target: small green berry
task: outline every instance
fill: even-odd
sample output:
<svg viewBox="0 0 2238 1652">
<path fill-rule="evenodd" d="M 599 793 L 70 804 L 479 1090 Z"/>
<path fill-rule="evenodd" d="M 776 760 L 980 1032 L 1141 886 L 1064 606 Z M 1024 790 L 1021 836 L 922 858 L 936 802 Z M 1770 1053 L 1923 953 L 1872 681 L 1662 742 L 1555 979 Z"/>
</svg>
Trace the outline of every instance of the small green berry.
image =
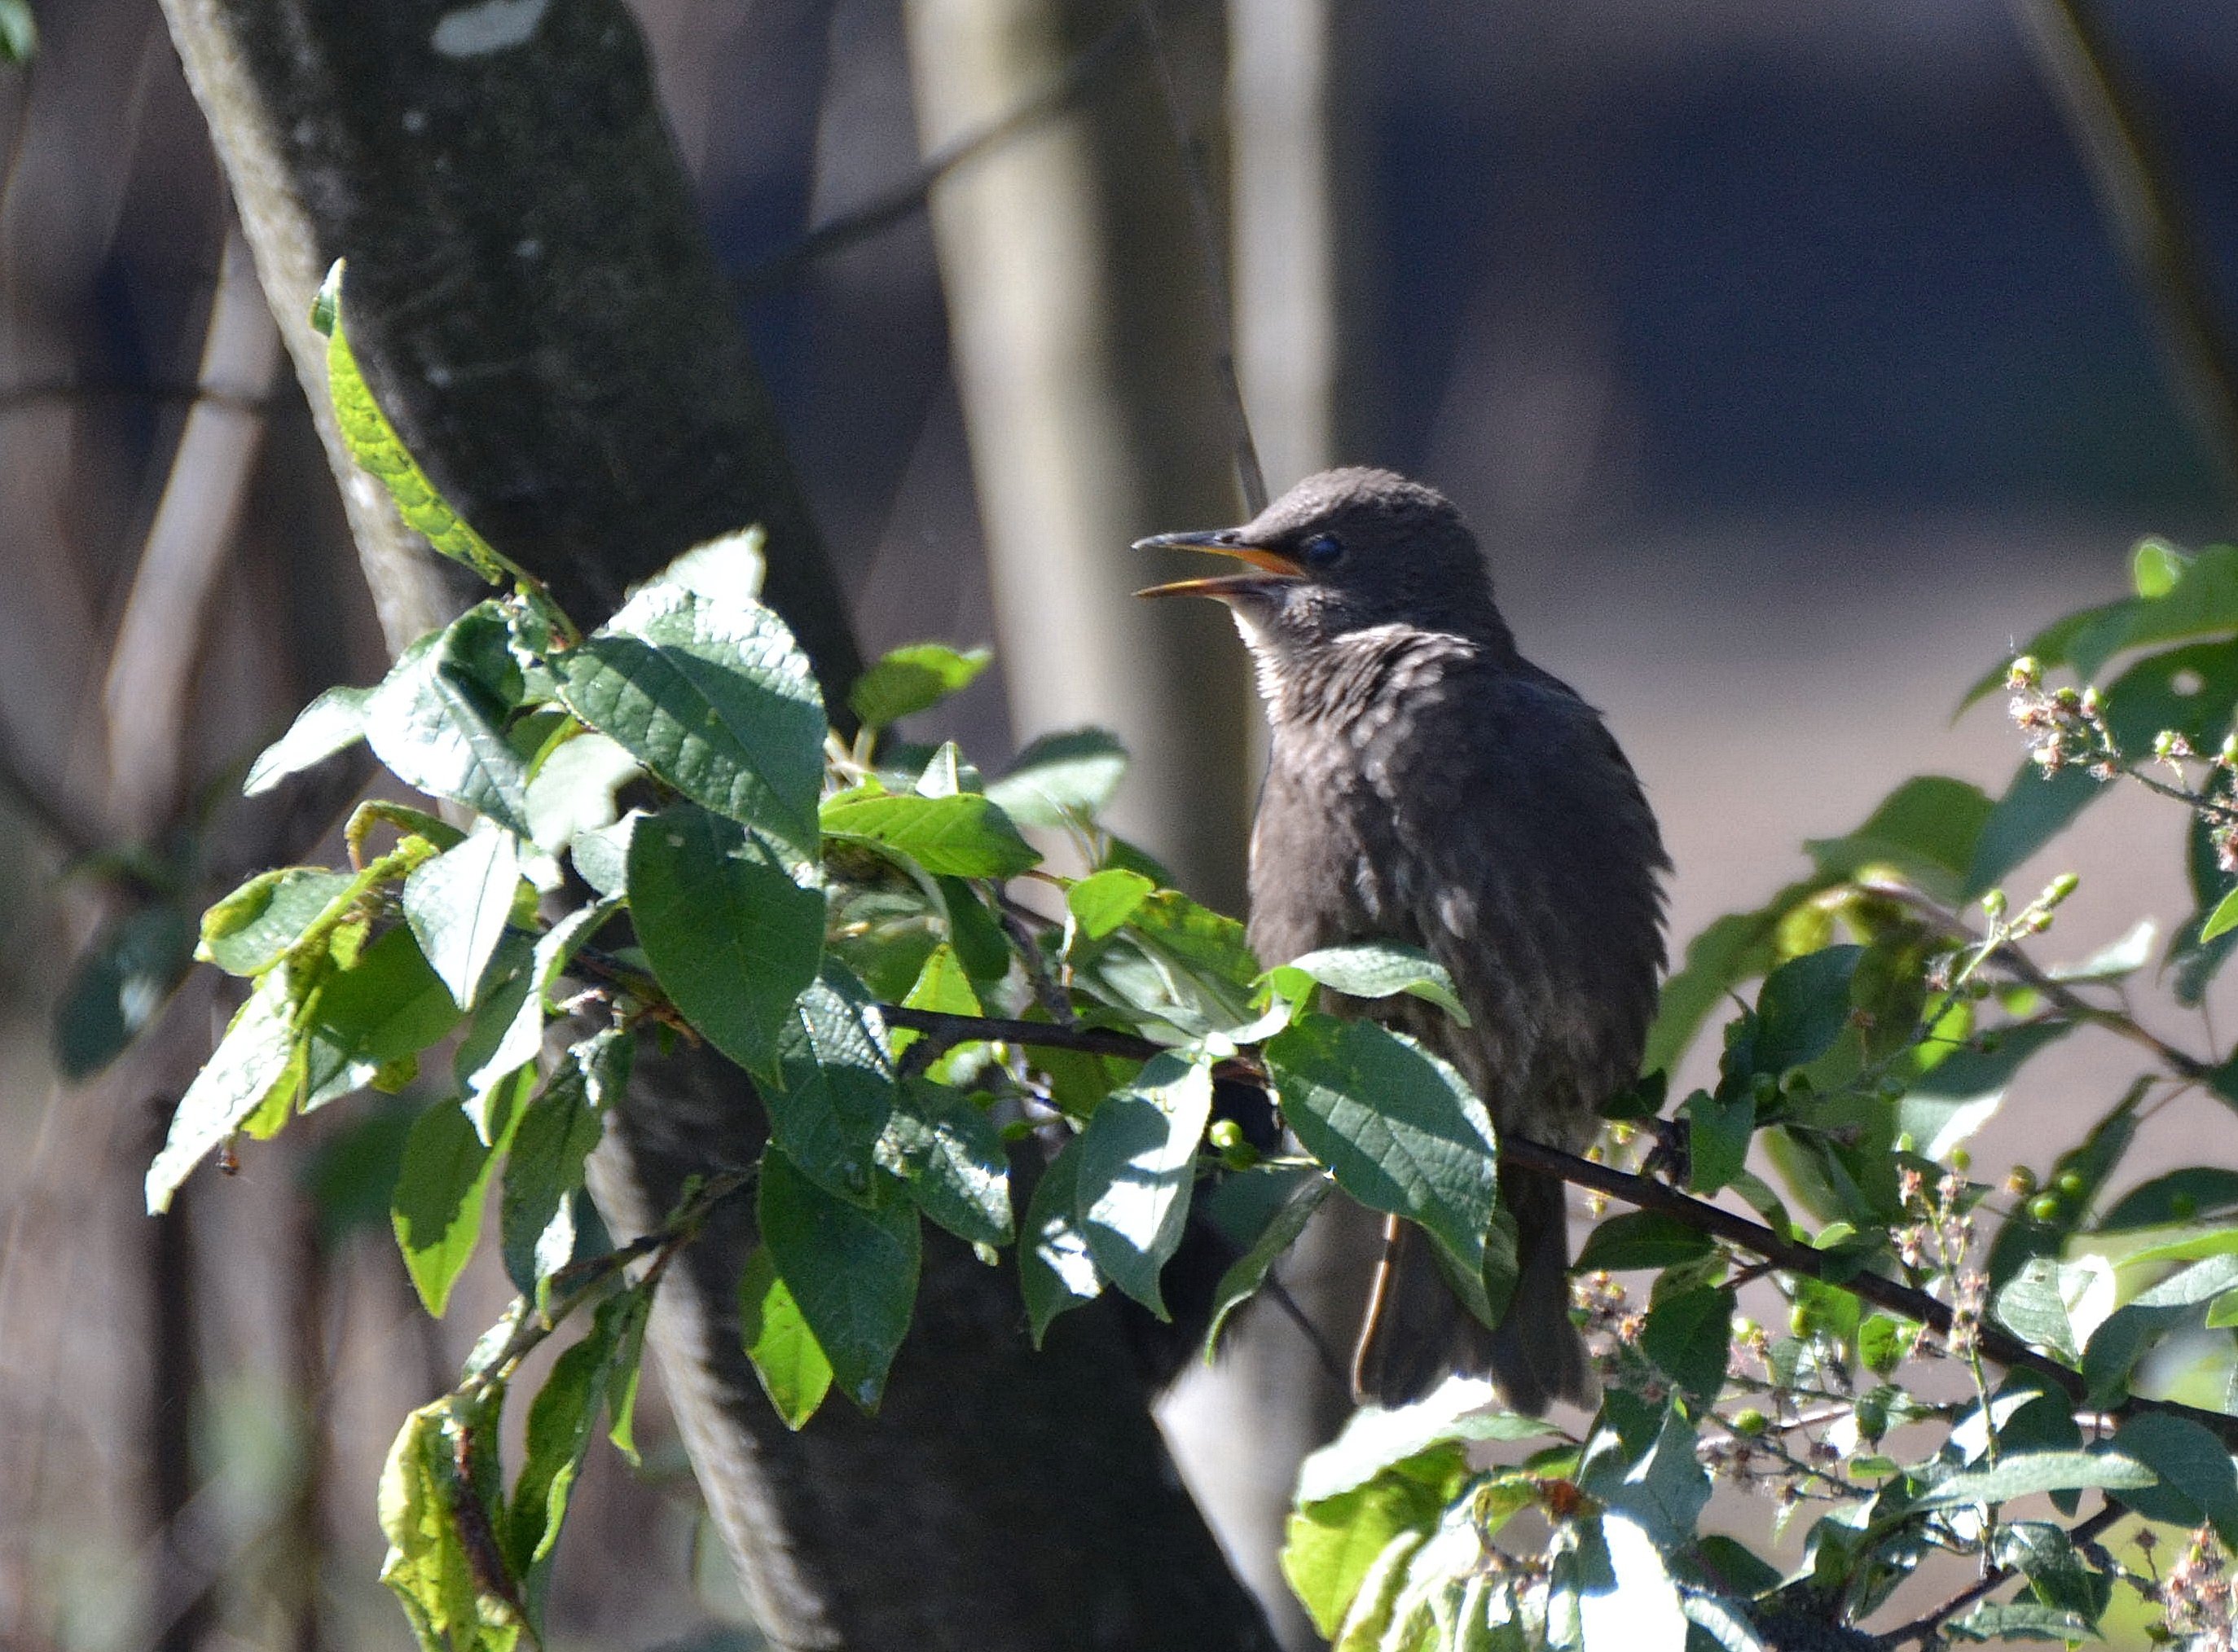
<svg viewBox="0 0 2238 1652">
<path fill-rule="evenodd" d="M 2027 1207 L 2029 1215 L 2038 1221 L 2047 1223 L 2056 1221 L 2061 1213 L 2062 1205 L 2058 1198 L 2053 1193 L 2043 1193 L 2031 1199 Z"/>
<path fill-rule="evenodd" d="M 2036 1174 L 2030 1167 L 2024 1166 L 2016 1166 L 2009 1173 L 2005 1184 L 2007 1191 L 2018 1197 L 2026 1198 L 2036 1193 L 2038 1185 Z"/>
<path fill-rule="evenodd" d="M 1949 1162 L 1952 1169 L 1962 1174 L 1970 1171 L 1972 1161 L 1970 1153 L 1963 1147 L 1954 1148 L 1949 1156 Z"/>
<path fill-rule="evenodd" d="M 1764 1411 L 1755 1407 L 1746 1407 L 1737 1412 L 1732 1418 L 1732 1427 L 1736 1432 L 1747 1437 L 1762 1436 L 1769 1428 L 1769 1419 Z"/>
<path fill-rule="evenodd" d="M 2086 1193 L 2088 1185 L 2086 1180 L 2080 1173 L 2071 1169 L 2058 1174 L 2053 1185 L 2058 1193 L 2070 1199 L 2079 1199 Z"/>
</svg>

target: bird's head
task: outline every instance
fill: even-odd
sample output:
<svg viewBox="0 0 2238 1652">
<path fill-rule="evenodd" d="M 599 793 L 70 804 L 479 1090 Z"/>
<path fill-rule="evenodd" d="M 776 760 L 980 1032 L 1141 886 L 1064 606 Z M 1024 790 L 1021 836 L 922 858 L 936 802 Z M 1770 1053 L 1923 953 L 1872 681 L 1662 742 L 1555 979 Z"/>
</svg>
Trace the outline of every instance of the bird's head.
<svg viewBox="0 0 2238 1652">
<path fill-rule="evenodd" d="M 1387 471 L 1351 467 L 1322 472 L 1301 481 L 1245 525 L 1229 529 L 1162 534 L 1138 542 L 1136 549 L 1189 549 L 1227 556 L 1251 565 L 1248 572 L 1174 581 L 1137 593 L 1146 597 L 1204 596 L 1228 605 L 1246 639 L 1262 656 L 1287 657 L 1375 626 L 1403 624 L 1482 638 L 1506 637 L 1476 539 L 1454 506 L 1438 492 Z"/>
</svg>

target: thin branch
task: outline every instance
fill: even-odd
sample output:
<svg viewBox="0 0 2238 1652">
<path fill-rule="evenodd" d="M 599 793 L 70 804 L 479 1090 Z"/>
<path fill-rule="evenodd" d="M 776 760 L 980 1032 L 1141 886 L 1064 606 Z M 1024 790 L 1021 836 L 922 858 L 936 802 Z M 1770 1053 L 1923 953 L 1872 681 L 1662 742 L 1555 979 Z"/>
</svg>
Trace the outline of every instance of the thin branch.
<svg viewBox="0 0 2238 1652">
<path fill-rule="evenodd" d="M 1948 1338 L 1954 1325 L 1951 1307 L 1925 1292 L 1880 1274 L 1851 1269 L 1842 1257 L 1784 1237 L 1768 1226 L 1652 1180 L 1504 1132 L 1500 1139 L 1499 1155 L 1506 1163 L 1606 1194 L 1640 1209 L 1665 1214 L 1774 1264 L 1782 1272 L 1817 1279 Z M 980 1039 L 1141 1059 L 1168 1053 L 1169 1046 L 1111 1029 L 1057 1027 L 1037 1022 L 957 1015 L 881 1004 L 879 1012 L 891 1024 L 911 1028 L 953 1044 Z M 1975 1330 L 1983 1355 L 2007 1369 L 2025 1371 L 2045 1378 L 2079 1406 L 2089 1396 L 2082 1373 L 2037 1351 L 1993 1324 L 1981 1323 Z M 2177 1416 L 2195 1422 L 2238 1450 L 2238 1417 L 2132 1394 L 2107 1412 L 2116 1417 L 2149 1413 Z M 1264 1084 L 1248 1055 L 1222 1064 L 1222 1076 Z"/>
<path fill-rule="evenodd" d="M 1139 0 L 1135 12 L 1150 50 L 1162 102 L 1180 152 L 1198 253 L 1202 264 L 1215 340 L 1215 355 L 1212 364 L 1228 426 L 1235 466 L 1248 517 L 1257 517 L 1268 504 L 1268 491 L 1242 397 L 1235 344 L 1233 294 L 1222 248 L 1224 242 L 1220 221 L 1214 207 L 1202 139 L 1187 121 L 1153 0 Z"/>
<path fill-rule="evenodd" d="M 275 399 L 272 391 L 214 384 L 159 382 L 136 379 L 86 379 L 75 377 L 30 380 L 0 387 L 0 415 L 49 402 L 78 403 L 107 400 L 162 404 L 210 405 L 237 411 L 255 413 L 268 410 Z"/>
<path fill-rule="evenodd" d="M 2123 1013 L 2093 1003 L 2069 984 L 2051 976 L 2010 941 L 1993 948 L 1990 957 L 2032 989 L 2043 995 L 2072 1019 L 2103 1028 L 2152 1052 L 2173 1074 L 2188 1082 L 2209 1082 L 2215 1067 L 2166 1041 Z M 1875 895 L 1893 901 L 1936 922 L 1950 939 L 1977 946 L 1982 940 L 1957 915 L 1905 884 L 1873 881 L 1860 885 Z"/>
<path fill-rule="evenodd" d="M 975 129 L 958 135 L 926 155 L 915 174 L 854 208 L 816 226 L 790 247 L 745 270 L 736 281 L 739 292 L 751 297 L 783 287 L 818 260 L 877 236 L 924 208 L 933 190 L 944 176 L 1062 112 L 1094 84 L 1098 76 L 1136 34 L 1140 18 L 1129 12 L 1113 23 L 1067 63 L 1053 81 L 1016 108 Z"/>
<path fill-rule="evenodd" d="M 1946 1620 L 1990 1593 L 2016 1575 L 2016 1569 L 2010 1566 L 1991 1566 L 1980 1580 L 1922 1616 L 1877 1637 L 1882 1647 L 1891 1649 L 1907 1643 L 1933 1638 Z M 2067 1532 L 2069 1541 L 2077 1547 L 2094 1540 L 2131 1510 L 2109 1500 L 2098 1512 Z"/>
<path fill-rule="evenodd" d="M 2175 168 L 2152 131 L 2142 97 L 2116 61 L 2107 30 L 2087 0 L 2013 0 L 2014 10 L 2037 53 L 2047 86 L 2065 116 L 2119 248 L 2158 327 L 2171 376 L 2230 505 L 2238 509 L 2238 359 L 2217 309 L 2208 265 L 2175 178 Z"/>
</svg>

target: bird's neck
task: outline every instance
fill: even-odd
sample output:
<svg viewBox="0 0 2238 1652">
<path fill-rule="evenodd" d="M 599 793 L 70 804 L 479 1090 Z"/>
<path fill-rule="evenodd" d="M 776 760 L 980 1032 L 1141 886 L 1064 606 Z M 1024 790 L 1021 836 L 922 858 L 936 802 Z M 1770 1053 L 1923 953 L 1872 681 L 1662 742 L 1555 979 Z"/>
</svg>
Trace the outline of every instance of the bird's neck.
<svg viewBox="0 0 2238 1652">
<path fill-rule="evenodd" d="M 1389 710 L 1391 701 L 1430 690 L 1450 671 L 1485 666 L 1500 669 L 1517 664 L 1512 640 L 1503 627 L 1496 638 L 1480 638 L 1395 623 L 1306 644 L 1252 628 L 1238 619 L 1256 664 L 1259 691 L 1276 731 L 1288 728 L 1347 726 L 1377 709 Z"/>
</svg>

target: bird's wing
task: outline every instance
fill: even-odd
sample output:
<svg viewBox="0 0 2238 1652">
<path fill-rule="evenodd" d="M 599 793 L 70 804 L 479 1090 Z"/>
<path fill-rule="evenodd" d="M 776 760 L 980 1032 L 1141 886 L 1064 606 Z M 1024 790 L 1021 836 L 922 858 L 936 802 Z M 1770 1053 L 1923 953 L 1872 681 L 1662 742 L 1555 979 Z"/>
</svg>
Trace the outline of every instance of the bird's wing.
<svg viewBox="0 0 2238 1652">
<path fill-rule="evenodd" d="M 1390 815 L 1402 885 L 1393 891 L 1425 947 L 1452 973 L 1475 1026 L 1466 1031 L 1409 1015 L 1482 1091 L 1500 1122 L 1557 1145 L 1585 1140 L 1600 1102 L 1633 1078 L 1664 961 L 1659 874 L 1667 864 L 1654 820 L 1632 770 L 1597 713 L 1562 684 L 1533 669 L 1500 666 L 1464 650 L 1419 662 L 1414 683 L 1394 701 L 1406 708 L 1362 742 L 1363 770 Z"/>
</svg>

